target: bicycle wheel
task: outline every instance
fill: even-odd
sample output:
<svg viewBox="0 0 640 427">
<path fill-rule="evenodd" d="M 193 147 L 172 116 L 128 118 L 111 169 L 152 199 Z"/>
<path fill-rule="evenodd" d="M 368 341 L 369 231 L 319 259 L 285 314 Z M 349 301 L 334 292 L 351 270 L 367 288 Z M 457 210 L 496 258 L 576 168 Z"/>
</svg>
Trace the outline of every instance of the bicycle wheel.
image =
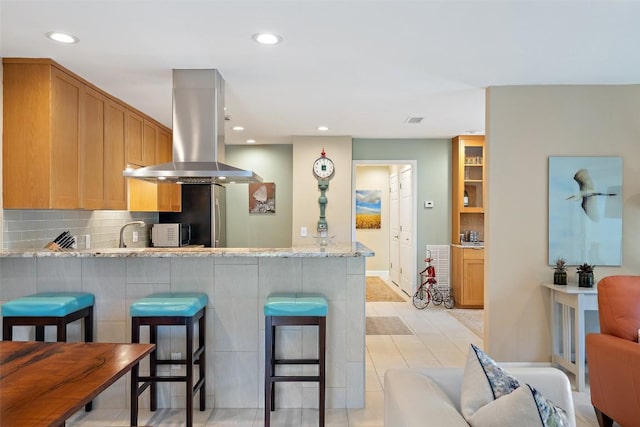
<svg viewBox="0 0 640 427">
<path fill-rule="evenodd" d="M 433 286 L 430 290 L 431 296 L 431 300 L 433 301 L 434 305 L 441 305 L 444 300 L 444 296 L 442 292 Z"/>
<path fill-rule="evenodd" d="M 444 302 L 444 304 L 445 308 L 450 309 L 454 308 L 455 304 L 455 300 L 453 296 L 454 295 L 449 295 L 447 299 Z"/>
<path fill-rule="evenodd" d="M 429 293 L 425 287 L 425 286 L 421 285 L 413 296 L 412 301 L 414 306 L 419 309 L 425 309 L 429 303 L 430 299 Z"/>
</svg>

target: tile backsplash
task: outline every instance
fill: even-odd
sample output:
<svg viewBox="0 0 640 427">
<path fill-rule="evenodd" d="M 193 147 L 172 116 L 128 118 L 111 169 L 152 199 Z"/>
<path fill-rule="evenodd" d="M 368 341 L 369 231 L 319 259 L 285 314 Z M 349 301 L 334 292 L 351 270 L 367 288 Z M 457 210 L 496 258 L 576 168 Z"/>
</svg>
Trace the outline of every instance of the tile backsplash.
<svg viewBox="0 0 640 427">
<path fill-rule="evenodd" d="M 106 211 L 55 210 L 3 210 L 3 239 L 2 244 L 3 250 L 20 249 L 38 249 L 43 247 L 61 233 L 68 230 L 71 234 L 78 237 L 78 249 L 85 249 L 86 235 L 90 236 L 90 248 L 106 248 L 118 246 L 120 229 L 125 223 L 135 220 L 141 220 L 148 224 L 144 228 L 132 226 L 126 228 L 124 239 L 128 247 L 142 247 L 149 246 L 151 225 L 158 222 L 158 213 L 152 212 Z M 138 232 L 139 241 L 132 244 L 132 235 L 134 231 Z"/>
</svg>

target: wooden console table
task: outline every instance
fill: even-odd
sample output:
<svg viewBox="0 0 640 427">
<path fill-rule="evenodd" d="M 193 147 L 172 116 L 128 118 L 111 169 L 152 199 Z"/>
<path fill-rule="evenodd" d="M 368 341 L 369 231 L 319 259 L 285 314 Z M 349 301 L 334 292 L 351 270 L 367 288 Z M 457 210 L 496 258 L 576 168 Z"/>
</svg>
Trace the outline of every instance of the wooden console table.
<svg viewBox="0 0 640 427">
<path fill-rule="evenodd" d="M 582 392 L 585 388 L 585 311 L 598 311 L 597 292 L 597 285 L 592 288 L 579 287 L 575 284 L 562 285 L 542 284 L 551 290 L 551 309 L 552 363 L 559 365 L 575 375 L 577 392 Z"/>
<path fill-rule="evenodd" d="M 125 374 L 155 347 L 151 344 L 76 343 L 54 342 L 24 342 L 0 341 L 0 425 L 4 427 L 34 426 L 61 426 L 68 418 Z"/>
</svg>

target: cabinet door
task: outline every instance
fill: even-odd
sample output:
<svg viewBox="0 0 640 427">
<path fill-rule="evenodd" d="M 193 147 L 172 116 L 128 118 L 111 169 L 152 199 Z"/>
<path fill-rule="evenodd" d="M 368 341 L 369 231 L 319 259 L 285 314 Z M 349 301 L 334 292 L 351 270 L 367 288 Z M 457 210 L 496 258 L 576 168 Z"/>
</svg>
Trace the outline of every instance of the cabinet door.
<svg viewBox="0 0 640 427">
<path fill-rule="evenodd" d="M 136 165 L 140 166 L 144 165 L 143 158 L 143 120 L 141 116 L 127 109 L 126 118 L 126 144 L 127 156 L 126 160 L 128 164 Z"/>
<path fill-rule="evenodd" d="M 105 209 L 104 161 L 105 157 L 104 153 L 105 113 L 106 98 L 95 90 L 83 85 L 80 101 L 80 178 L 81 196 L 80 207 L 84 209 Z"/>
<path fill-rule="evenodd" d="M 21 64 L 3 63 L 3 70 L 3 159 L 3 208 L 8 209 L 41 209 L 50 207 L 51 147 L 51 67 L 47 64 L 28 66 Z"/>
<path fill-rule="evenodd" d="M 465 258 L 463 270 L 464 277 L 463 282 L 463 293 L 462 297 L 465 306 L 483 307 L 484 302 L 484 288 L 483 284 L 484 280 L 484 259 L 469 259 Z"/>
<path fill-rule="evenodd" d="M 462 248 L 457 246 L 451 246 L 450 251 L 451 260 L 450 275 L 450 281 L 451 291 L 454 297 L 457 306 L 462 307 L 465 303 L 463 299 L 463 285 L 464 275 L 463 266 L 464 257 Z"/>
<path fill-rule="evenodd" d="M 122 106 L 112 100 L 108 100 L 105 111 L 105 157 L 104 161 L 105 175 L 105 189 L 106 209 L 123 210 L 127 209 L 126 178 L 121 174 L 126 166 L 125 154 L 126 125 L 126 109 Z"/>
<path fill-rule="evenodd" d="M 142 156 L 142 161 L 141 165 L 146 166 L 154 165 L 156 162 L 156 149 L 158 130 L 157 125 L 145 119 L 143 121 L 143 133 Z"/>
<path fill-rule="evenodd" d="M 163 130 L 159 130 L 158 135 L 156 151 L 156 156 L 158 163 L 170 162 L 172 158 L 172 143 L 170 134 Z M 162 183 L 157 184 L 158 198 L 158 211 L 166 212 L 171 210 L 171 206 L 172 188 L 176 186 L 176 184 Z"/>
<path fill-rule="evenodd" d="M 51 156 L 51 172 L 50 176 L 51 196 L 50 207 L 56 209 L 75 209 L 79 207 L 79 125 L 80 93 L 82 85 L 80 82 L 54 67 L 52 71 L 52 97 L 51 120 L 52 129 Z"/>
</svg>

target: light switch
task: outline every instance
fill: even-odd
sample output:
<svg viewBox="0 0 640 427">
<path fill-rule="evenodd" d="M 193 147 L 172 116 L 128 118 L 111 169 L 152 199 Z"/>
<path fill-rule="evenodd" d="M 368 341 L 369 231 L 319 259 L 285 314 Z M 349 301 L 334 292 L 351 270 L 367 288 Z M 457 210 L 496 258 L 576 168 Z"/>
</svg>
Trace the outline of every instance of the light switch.
<svg viewBox="0 0 640 427">
<path fill-rule="evenodd" d="M 307 232 L 307 227 L 301 227 L 300 230 L 300 236 L 303 237 L 307 237 L 308 233 Z"/>
</svg>

